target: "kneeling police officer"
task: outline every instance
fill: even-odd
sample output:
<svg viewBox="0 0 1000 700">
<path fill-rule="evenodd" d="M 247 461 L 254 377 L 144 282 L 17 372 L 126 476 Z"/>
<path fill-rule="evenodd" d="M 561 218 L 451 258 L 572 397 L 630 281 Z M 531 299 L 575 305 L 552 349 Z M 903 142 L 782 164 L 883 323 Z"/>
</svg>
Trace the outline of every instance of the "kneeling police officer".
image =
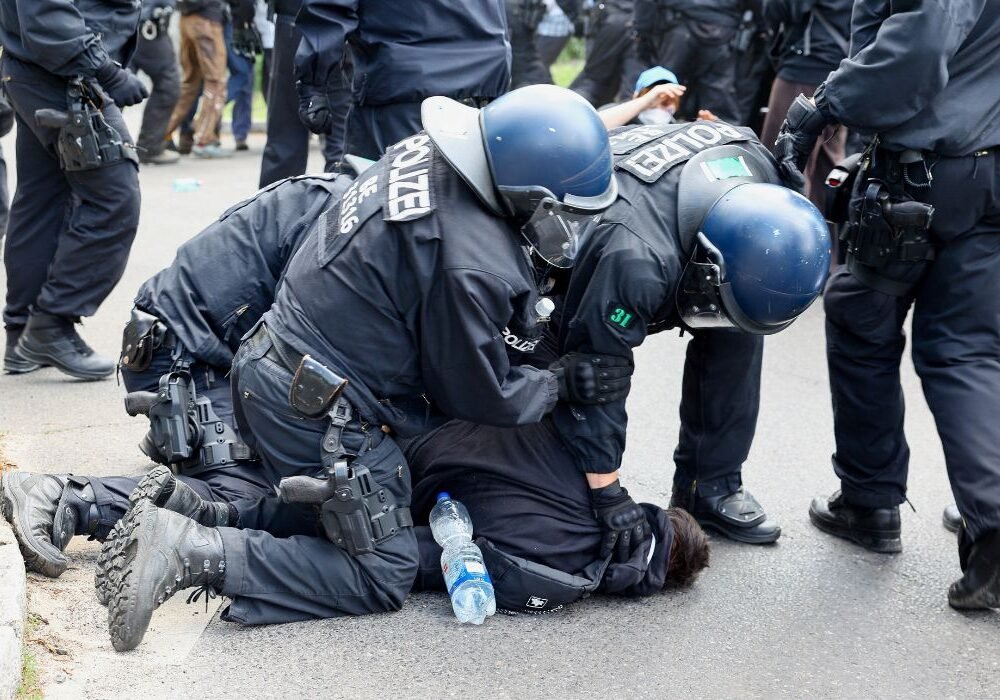
<svg viewBox="0 0 1000 700">
<path fill-rule="evenodd" d="M 242 529 L 208 527 L 144 501 L 119 522 L 109 549 L 110 626 L 113 644 L 121 651 L 139 644 L 155 607 L 177 590 L 198 585 L 233 598 L 224 618 L 250 624 L 387 611 L 401 606 L 416 574 L 417 554 L 409 510 L 410 480 L 407 464 L 394 439 L 417 435 L 453 416 L 500 426 L 538 422 L 562 396 L 580 402 L 612 401 L 627 389 L 631 366 L 603 356 L 563 358 L 550 370 L 516 366 L 508 355 L 507 335 L 540 336 L 534 272 L 520 242 L 522 233 L 534 250 L 554 265 L 572 265 L 580 239 L 588 236 L 617 193 L 606 133 L 595 111 L 581 98 L 561 88 L 536 86 L 509 93 L 481 111 L 442 97 L 424 103 L 425 131 L 396 144 L 325 213 L 287 265 L 274 304 L 236 352 L 232 377 L 240 435 L 260 456 L 262 473 L 280 487 L 281 497 L 237 508 Z M 317 536 L 317 507 L 324 536 Z"/>
<path fill-rule="evenodd" d="M 205 501 L 229 503 L 273 493 L 273 489 L 238 436 L 228 372 L 241 338 L 273 303 L 277 282 L 291 256 L 323 212 L 332 207 L 353 181 L 353 176 L 320 174 L 289 179 L 271 186 L 226 211 L 217 221 L 179 247 L 174 262 L 141 285 L 130 320 L 125 328 L 119 369 L 127 391 L 126 408 L 134 415 L 141 413 L 150 418 L 150 430 L 139 447 L 153 461 L 170 466 L 180 480 L 155 503 L 213 525 L 235 524 L 235 511 L 226 508 L 192 511 L 185 484 Z M 29 569 L 54 578 L 62 574 L 68 563 L 63 553 L 73 535 L 85 535 L 103 541 L 129 506 L 129 497 L 138 486 L 138 478 L 12 473 L 4 474 L 0 494 Z M 162 492 L 172 475 L 163 469 L 152 474 L 145 493 Z"/>
<path fill-rule="evenodd" d="M 848 262 L 833 275 L 825 297 L 828 354 L 836 443 L 833 465 L 842 487 L 829 498 L 815 498 L 808 512 L 819 529 L 879 553 L 902 550 L 899 505 L 905 500 L 909 451 L 903 431 L 904 404 L 898 369 L 906 340 L 901 327 L 913 306 L 913 360 L 942 442 L 952 489 L 963 520 L 958 552 L 964 576 L 949 588 L 949 603 L 956 608 L 1000 608 L 1000 444 L 993 437 L 1000 408 L 1000 234 L 1000 110 L 996 97 L 1000 88 L 1000 4 L 983 0 L 957 0 L 953 2 L 891 3 L 865 0 L 855 3 L 852 25 L 852 53 L 815 93 L 813 101 L 800 96 L 790 110 L 775 147 L 785 169 L 797 179 L 820 132 L 827 124 L 843 124 L 872 136 L 855 184 L 850 225 L 843 236 Z"/>
</svg>

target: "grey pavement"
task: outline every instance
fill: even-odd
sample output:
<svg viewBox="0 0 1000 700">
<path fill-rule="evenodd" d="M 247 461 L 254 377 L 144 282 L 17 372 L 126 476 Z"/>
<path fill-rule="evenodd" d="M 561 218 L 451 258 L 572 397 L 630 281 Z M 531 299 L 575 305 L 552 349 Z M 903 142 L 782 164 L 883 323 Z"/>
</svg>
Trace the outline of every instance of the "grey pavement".
<svg viewBox="0 0 1000 700">
<path fill-rule="evenodd" d="M 837 488 L 830 466 L 832 429 L 825 363 L 822 310 L 817 306 L 787 331 L 767 340 L 761 414 L 756 442 L 745 470 L 745 481 L 785 530 L 777 546 L 754 547 L 713 540 L 712 565 L 692 589 L 635 601 L 596 596 L 567 610 L 538 617 L 493 617 L 482 628 L 457 625 L 445 595 L 415 594 L 399 614 L 252 628 L 222 622 L 201 606 L 172 601 L 155 615 L 145 642 L 135 652 L 115 655 L 106 636 L 104 613 L 90 592 L 96 545 L 80 541 L 73 543 L 71 570 L 55 583 L 29 575 L 30 609 L 39 611 L 62 651 L 45 672 L 45 690 L 50 697 L 337 697 L 486 695 L 496 697 L 973 697 L 1000 697 L 1000 614 L 960 614 L 947 607 L 946 588 L 959 574 L 954 537 L 940 526 L 941 509 L 951 501 L 939 441 L 910 364 L 905 366 L 904 381 L 910 407 L 906 425 L 913 453 L 909 497 L 917 511 L 903 510 L 904 552 L 896 556 L 871 554 L 816 531 L 805 514 L 811 497 Z M 29 377 L 0 377 L 0 430 L 7 432 L 8 457 L 30 470 L 107 474 L 137 473 L 147 465 L 135 446 L 143 432 L 142 421 L 125 417 L 115 381 L 82 384 L 45 369 Z M 99 351 L 115 354 L 134 290 L 148 276 L 168 263 L 176 246 L 234 202 L 254 191 L 261 142 L 254 140 L 254 152 L 223 161 L 142 170 L 144 202 L 140 231 L 124 281 L 83 331 Z M 685 339 L 664 332 L 638 351 L 624 479 L 636 497 L 664 504 L 668 501 Z M 195 177 L 204 183 L 197 192 L 175 193 L 170 186 L 176 177 Z"/>
</svg>

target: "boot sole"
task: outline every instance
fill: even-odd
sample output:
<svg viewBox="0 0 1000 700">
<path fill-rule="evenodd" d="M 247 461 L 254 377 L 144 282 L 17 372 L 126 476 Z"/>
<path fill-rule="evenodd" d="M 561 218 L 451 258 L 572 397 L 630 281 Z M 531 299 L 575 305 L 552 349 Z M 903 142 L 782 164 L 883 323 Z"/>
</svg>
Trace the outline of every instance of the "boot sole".
<svg viewBox="0 0 1000 700">
<path fill-rule="evenodd" d="M 3 368 L 3 373 L 12 375 L 27 374 L 42 369 L 45 365 L 35 362 L 28 361 L 23 359 L 12 359 L 8 357 L 4 359 Z"/>
<path fill-rule="evenodd" d="M 57 578 L 67 569 L 68 561 L 53 563 L 43 555 L 25 543 L 26 539 L 23 534 L 26 529 L 20 519 L 15 517 L 15 513 L 22 511 L 27 498 L 20 486 L 12 486 L 13 473 L 0 476 L 0 512 L 6 520 L 10 523 L 27 569 L 50 578 Z"/>
<path fill-rule="evenodd" d="M 103 606 L 107 607 L 115 584 L 111 579 L 111 568 L 110 563 L 113 559 L 121 554 L 122 546 L 121 530 L 119 527 L 121 520 L 112 529 L 103 543 L 97 560 L 95 572 L 95 591 L 98 602 Z"/>
<path fill-rule="evenodd" d="M 109 599 L 108 611 L 109 629 L 113 647 L 119 652 L 131 650 L 140 644 L 149 625 L 153 610 L 152 600 L 145 606 L 139 606 L 139 591 L 135 588 L 142 577 L 141 551 L 148 533 L 155 529 L 156 520 L 155 507 L 144 501 L 129 511 L 121 521 L 120 542 L 120 552 L 110 559 L 108 572 L 113 585 Z"/>
<path fill-rule="evenodd" d="M 148 501 L 161 508 L 163 504 L 169 497 L 164 498 L 164 491 L 170 480 L 161 477 L 173 475 L 166 466 L 159 466 L 144 475 L 128 498 L 132 507 L 143 500 Z"/>
<path fill-rule="evenodd" d="M 68 366 L 60 362 L 56 356 L 34 351 L 22 341 L 18 347 L 18 351 L 26 360 L 42 365 L 51 366 L 68 375 L 75 378 L 88 381 L 99 380 L 111 376 L 114 372 L 114 368 L 103 372 L 85 372 Z"/>
<path fill-rule="evenodd" d="M 818 529 L 826 533 L 851 542 L 868 550 L 878 553 L 893 554 L 903 552 L 901 537 L 882 537 L 868 533 L 847 529 L 829 524 L 824 520 L 816 517 L 810 509 L 809 515 L 810 520 Z"/>
</svg>

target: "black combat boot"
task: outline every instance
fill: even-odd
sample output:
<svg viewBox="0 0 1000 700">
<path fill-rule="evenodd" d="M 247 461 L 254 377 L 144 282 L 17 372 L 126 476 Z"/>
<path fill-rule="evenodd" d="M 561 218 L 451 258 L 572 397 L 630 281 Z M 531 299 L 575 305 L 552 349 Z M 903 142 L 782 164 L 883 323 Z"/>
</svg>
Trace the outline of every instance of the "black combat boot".
<svg viewBox="0 0 1000 700">
<path fill-rule="evenodd" d="M 948 596 L 950 606 L 956 609 L 968 610 L 1000 608 L 1000 531 L 994 530 L 981 536 L 970 545 L 964 531 L 960 536 L 960 559 L 964 573 L 963 577 L 950 586 Z"/>
<path fill-rule="evenodd" d="M 94 352 L 79 335 L 75 328 L 75 319 L 36 311 L 31 315 L 22 335 L 18 347 L 19 354 L 28 361 L 52 365 L 64 373 L 79 379 L 88 380 L 97 380 L 111 375 L 115 368 L 115 362 Z"/>
<path fill-rule="evenodd" d="M 900 515 L 898 506 L 883 508 L 863 508 L 851 505 L 845 500 L 840 490 L 828 498 L 818 497 L 813 500 L 809 509 L 809 517 L 813 524 L 824 532 L 853 542 L 871 551 L 883 553 L 897 553 L 902 551 Z"/>
<path fill-rule="evenodd" d="M 131 650 L 140 643 L 148 627 L 153 611 L 179 590 L 198 587 L 187 599 L 191 603 L 203 593 L 210 598 L 221 592 L 225 573 L 225 556 L 221 535 L 217 529 L 207 528 L 184 516 L 157 507 L 143 499 L 119 522 L 120 529 L 115 542 L 121 542 L 117 553 L 111 559 L 105 576 L 110 578 L 109 630 L 114 648 L 119 651 Z"/>
<path fill-rule="evenodd" d="M 24 558 L 27 569 L 52 578 L 59 577 L 67 567 L 68 561 L 61 548 L 53 544 L 53 523 L 66 482 L 65 477 L 16 471 L 4 474 L 0 480 L 0 510 L 10 523 Z"/>
<path fill-rule="evenodd" d="M 681 508 L 689 512 L 704 529 L 717 532 L 731 539 L 748 544 L 769 544 L 779 540 L 782 528 L 768 518 L 766 512 L 756 499 L 743 487 L 734 492 L 700 493 L 696 483 L 685 489 L 675 488 L 671 496 L 670 507 Z"/>
<path fill-rule="evenodd" d="M 9 327 L 6 332 L 6 345 L 3 364 L 3 372 L 9 374 L 22 374 L 32 372 L 40 369 L 43 365 L 39 363 L 28 360 L 22 356 L 18 349 L 18 342 L 23 332 L 23 326 L 15 329 Z"/>
<path fill-rule="evenodd" d="M 943 510 L 942 522 L 944 527 L 951 532 L 957 533 L 963 524 L 963 520 L 956 504 L 951 504 Z"/>
<path fill-rule="evenodd" d="M 185 483 L 177 479 L 167 467 L 159 466 L 147 473 L 140 481 L 130 496 L 132 507 L 145 500 L 154 505 L 180 514 L 208 527 L 239 526 L 238 512 L 227 503 L 206 501 Z M 116 526 L 106 537 L 97 561 L 95 576 L 95 592 L 101 605 L 108 605 L 111 592 L 109 586 L 110 580 L 106 574 L 109 563 L 121 550 L 124 541 L 117 539 L 122 527 Z"/>
</svg>

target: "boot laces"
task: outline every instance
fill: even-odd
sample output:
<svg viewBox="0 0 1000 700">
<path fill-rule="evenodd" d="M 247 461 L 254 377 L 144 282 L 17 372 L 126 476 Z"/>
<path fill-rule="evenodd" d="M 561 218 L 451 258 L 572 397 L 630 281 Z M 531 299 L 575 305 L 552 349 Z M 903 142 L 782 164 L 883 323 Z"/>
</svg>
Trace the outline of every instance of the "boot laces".
<svg viewBox="0 0 1000 700">
<path fill-rule="evenodd" d="M 173 586 L 168 586 L 156 602 L 158 606 L 170 598 L 179 590 L 195 587 L 187 597 L 186 604 L 197 602 L 204 595 L 206 614 L 208 611 L 209 601 L 219 596 L 217 586 L 225 572 L 225 561 L 220 559 L 216 570 L 213 569 L 211 560 L 207 558 L 202 561 L 200 570 L 193 570 L 189 558 L 185 557 L 183 572 L 175 576 Z"/>
</svg>

